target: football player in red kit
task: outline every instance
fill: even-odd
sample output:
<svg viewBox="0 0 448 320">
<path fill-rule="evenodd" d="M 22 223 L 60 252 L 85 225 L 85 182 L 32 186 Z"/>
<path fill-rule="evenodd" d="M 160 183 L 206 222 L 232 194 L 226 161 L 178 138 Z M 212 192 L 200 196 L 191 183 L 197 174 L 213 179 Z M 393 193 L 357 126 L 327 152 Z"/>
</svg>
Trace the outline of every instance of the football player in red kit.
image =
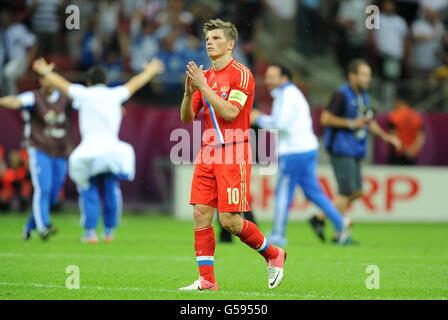
<svg viewBox="0 0 448 320">
<path fill-rule="evenodd" d="M 181 107 L 181 118 L 184 123 L 191 123 L 202 109 L 204 109 L 204 131 L 201 149 L 196 159 L 190 202 L 193 207 L 195 240 L 194 244 L 200 277 L 192 284 L 179 290 L 218 290 L 218 285 L 214 275 L 214 254 L 216 242 L 212 222 L 215 208 L 218 209 L 220 221 L 223 227 L 262 255 L 267 263 L 268 275 L 268 287 L 273 289 L 281 283 L 283 276 L 283 267 L 286 256 L 285 250 L 270 245 L 255 224 L 242 218 L 242 213 L 250 210 L 250 195 L 251 151 L 249 142 L 250 114 L 254 98 L 255 82 L 251 70 L 231 57 L 239 36 L 235 27 L 232 23 L 216 19 L 203 24 L 207 52 L 213 67 L 204 72 L 202 66 L 198 67 L 194 62 L 188 62 L 184 96 Z"/>
</svg>

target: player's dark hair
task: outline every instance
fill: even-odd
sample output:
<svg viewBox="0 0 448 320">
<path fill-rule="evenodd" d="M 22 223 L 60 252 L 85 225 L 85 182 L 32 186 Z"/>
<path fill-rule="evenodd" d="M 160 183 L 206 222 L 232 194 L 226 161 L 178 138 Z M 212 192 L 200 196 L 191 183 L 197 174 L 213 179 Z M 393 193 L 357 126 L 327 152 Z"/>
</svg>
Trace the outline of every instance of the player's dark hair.
<svg viewBox="0 0 448 320">
<path fill-rule="evenodd" d="M 88 85 L 105 84 L 106 82 L 106 73 L 104 69 L 100 66 L 93 66 L 89 70 L 88 69 L 86 83 L 87 81 Z"/>
<path fill-rule="evenodd" d="M 363 65 L 369 66 L 368 62 L 362 59 L 354 59 L 356 60 L 352 60 L 349 64 L 346 71 L 348 77 L 349 74 L 357 74 L 359 70 L 359 67 Z"/>
<path fill-rule="evenodd" d="M 292 80 L 292 73 L 290 69 L 285 66 L 281 64 L 273 63 L 275 64 L 271 64 L 271 66 L 279 68 L 281 75 L 281 76 L 285 76 L 288 80 Z"/>
</svg>

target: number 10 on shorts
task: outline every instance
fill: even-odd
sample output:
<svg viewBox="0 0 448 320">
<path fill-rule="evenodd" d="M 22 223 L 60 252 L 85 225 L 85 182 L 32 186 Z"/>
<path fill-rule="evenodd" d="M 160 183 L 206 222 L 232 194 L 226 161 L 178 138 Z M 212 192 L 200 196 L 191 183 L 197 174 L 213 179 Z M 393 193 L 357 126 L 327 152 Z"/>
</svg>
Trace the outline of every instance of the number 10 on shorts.
<svg viewBox="0 0 448 320">
<path fill-rule="evenodd" d="M 229 205 L 233 204 L 235 205 L 239 204 L 240 200 L 239 195 L 239 189 L 237 188 L 229 188 L 231 187 L 227 188 L 228 199 L 228 203 Z"/>
</svg>

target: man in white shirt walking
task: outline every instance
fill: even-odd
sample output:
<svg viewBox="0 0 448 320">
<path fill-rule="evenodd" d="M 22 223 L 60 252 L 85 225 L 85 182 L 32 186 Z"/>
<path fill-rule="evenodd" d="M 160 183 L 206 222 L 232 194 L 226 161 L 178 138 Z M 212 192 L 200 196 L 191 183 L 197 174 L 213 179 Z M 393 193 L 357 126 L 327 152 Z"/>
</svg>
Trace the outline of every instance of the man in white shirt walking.
<svg viewBox="0 0 448 320">
<path fill-rule="evenodd" d="M 269 241 L 280 246 L 286 246 L 286 227 L 289 209 L 293 199 L 295 188 L 299 185 L 303 189 L 305 196 L 319 207 L 333 223 L 340 244 L 346 244 L 350 238 L 349 231 L 349 221 L 344 219 L 320 187 L 317 176 L 318 148 L 318 140 L 313 131 L 309 105 L 302 93 L 291 81 L 291 73 L 283 66 L 273 64 L 267 70 L 265 76 L 265 82 L 274 99 L 272 111 L 272 115 L 264 115 L 254 110 L 251 116 L 251 122 L 258 124 L 261 128 L 272 129 L 278 129 L 279 176 L 276 191 L 275 215 L 273 229 Z"/>
<path fill-rule="evenodd" d="M 118 136 L 122 118 L 122 104 L 147 83 L 157 75 L 163 72 L 165 66 L 159 60 L 155 59 L 145 66 L 143 72 L 135 76 L 123 86 L 109 88 L 105 86 L 106 76 L 103 70 L 97 66 L 88 71 L 87 82 L 87 87 L 69 82 L 65 79 L 52 71 L 54 67 L 41 58 L 34 62 L 33 67 L 36 72 L 43 77 L 53 86 L 73 100 L 73 107 L 79 110 L 79 118 L 81 137 L 81 143 L 69 157 L 69 176 L 76 183 L 80 197 L 80 207 L 82 214 L 81 222 L 85 230 L 83 242 L 94 243 L 98 241 L 96 231 L 101 205 L 99 194 L 99 187 L 104 188 L 104 204 L 103 208 L 104 226 L 104 240 L 110 243 L 113 239 L 113 232 L 118 222 L 118 218 L 121 213 L 121 192 L 119 186 L 119 180 L 133 180 L 135 171 L 135 155 L 132 146 L 120 140 Z"/>
</svg>

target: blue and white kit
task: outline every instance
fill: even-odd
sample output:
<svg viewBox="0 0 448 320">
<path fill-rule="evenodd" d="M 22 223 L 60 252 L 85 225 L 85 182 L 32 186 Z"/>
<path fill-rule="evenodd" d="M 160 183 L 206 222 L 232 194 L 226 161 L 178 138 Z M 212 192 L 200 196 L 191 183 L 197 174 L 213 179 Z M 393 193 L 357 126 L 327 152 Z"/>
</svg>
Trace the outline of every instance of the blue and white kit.
<svg viewBox="0 0 448 320">
<path fill-rule="evenodd" d="M 276 189 L 276 198 L 273 229 L 269 241 L 282 246 L 286 244 L 286 229 L 289 211 L 297 185 L 301 187 L 306 197 L 320 208 L 331 221 L 337 231 L 341 231 L 343 227 L 343 217 L 324 193 L 319 183 L 317 175 L 318 151 L 318 140 L 313 131 L 309 105 L 301 91 L 290 81 L 272 90 L 273 102 L 272 115 L 262 115 L 257 118 L 257 124 L 263 129 L 278 129 L 279 174 Z"/>
</svg>

